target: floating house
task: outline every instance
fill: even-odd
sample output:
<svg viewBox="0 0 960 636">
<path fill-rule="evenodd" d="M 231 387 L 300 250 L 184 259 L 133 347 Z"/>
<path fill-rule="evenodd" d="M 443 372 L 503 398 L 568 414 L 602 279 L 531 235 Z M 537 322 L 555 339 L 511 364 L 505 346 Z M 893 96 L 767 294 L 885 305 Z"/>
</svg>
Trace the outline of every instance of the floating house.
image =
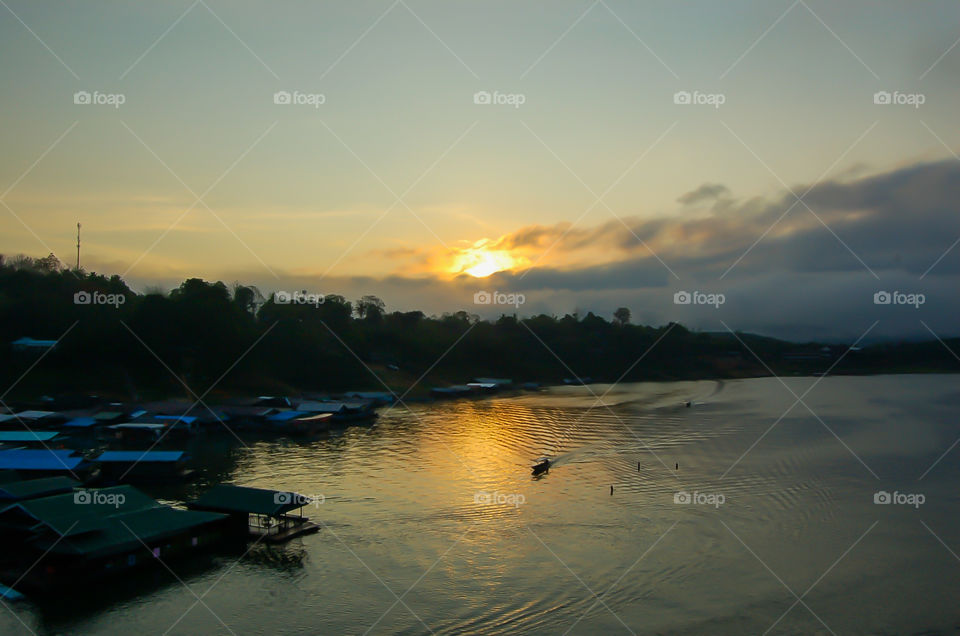
<svg viewBox="0 0 960 636">
<path fill-rule="evenodd" d="M 185 436 L 194 435 L 200 431 L 200 427 L 199 418 L 195 416 L 179 415 L 158 415 L 151 418 L 160 423 L 169 425 L 170 435 Z"/>
<path fill-rule="evenodd" d="M 177 422 L 177 429 L 182 429 L 191 433 L 210 425 L 217 425 L 229 416 L 218 407 L 209 408 L 205 407 L 201 408 L 195 403 L 179 400 L 160 401 L 143 404 L 142 409 L 137 415 L 131 414 L 127 421 L 160 421 Z"/>
<path fill-rule="evenodd" d="M 217 513 L 175 509 L 161 504 L 129 485 L 112 488 L 87 490 L 16 502 L 0 510 L 0 532 L 15 533 L 24 549 L 24 562 L 34 563 L 18 586 L 27 586 L 45 591 L 62 586 L 86 585 L 99 578 L 123 574 L 131 569 L 213 549 L 223 537 L 227 516 Z"/>
<path fill-rule="evenodd" d="M 262 430 L 265 426 L 269 416 L 278 412 L 278 408 L 270 407 L 243 405 L 226 406 L 223 410 L 226 416 L 229 417 L 231 422 L 230 427 L 241 430 Z"/>
<path fill-rule="evenodd" d="M 436 398 L 446 398 L 463 397 L 468 396 L 474 393 L 474 389 L 467 385 L 454 385 L 447 387 L 435 387 L 430 389 L 430 395 Z"/>
<path fill-rule="evenodd" d="M 230 515 L 230 529 L 236 533 L 275 543 L 286 541 L 300 535 L 317 532 L 320 527 L 302 515 L 302 508 L 314 502 L 309 498 L 297 493 L 220 484 L 214 487 L 196 500 L 187 504 L 191 510 L 210 511 Z M 287 514 L 295 510 L 299 511 L 296 516 Z"/>
<path fill-rule="evenodd" d="M 4 585 L 0 584 L 0 598 L 9 600 L 10 601 L 19 601 L 24 599 L 25 597 L 21 594 L 15 590 Z"/>
<path fill-rule="evenodd" d="M 486 394 L 495 392 L 500 389 L 500 385 L 493 383 L 472 382 L 467 384 L 473 392 Z"/>
<path fill-rule="evenodd" d="M 106 410 L 97 413 L 93 416 L 97 423 L 106 425 L 107 424 L 121 422 L 128 417 L 122 411 L 116 410 Z"/>
<path fill-rule="evenodd" d="M 474 379 L 474 383 L 487 384 L 491 384 L 495 385 L 500 388 L 507 388 L 513 386 L 514 383 L 512 379 L 498 378 L 479 377 Z"/>
<path fill-rule="evenodd" d="M 253 401 L 253 406 L 283 408 L 292 408 L 293 406 L 289 398 L 280 396 L 260 396 Z"/>
<path fill-rule="evenodd" d="M 64 439 L 58 431 L 14 431 L 0 431 L 0 444 L 9 444 L 21 446 L 41 447 L 58 443 Z"/>
<path fill-rule="evenodd" d="M 377 405 L 390 405 L 397 401 L 397 396 L 390 392 L 351 392 L 349 393 L 345 393 L 343 397 L 359 400 L 370 401 Z"/>
<path fill-rule="evenodd" d="M 22 426 L 25 425 L 29 427 L 45 427 L 52 424 L 61 423 L 65 419 L 58 413 L 54 411 L 36 410 L 25 410 L 13 414 L 14 421 Z"/>
<path fill-rule="evenodd" d="M 66 476 L 85 480 L 93 476 L 96 467 L 72 450 L 26 449 L 0 450 L 0 470 L 13 470 L 24 477 L 28 476 L 32 478 L 54 476 Z"/>
<path fill-rule="evenodd" d="M 89 416 L 81 416 L 70 419 L 61 425 L 61 428 L 70 432 L 79 432 L 91 430 L 98 425 L 98 421 L 95 417 Z"/>
<path fill-rule="evenodd" d="M 8 503 L 72 492 L 74 488 L 79 487 L 81 483 L 68 477 L 51 477 L 45 478 L 8 482 L 0 485 L 0 507 Z"/>
<path fill-rule="evenodd" d="M 93 460 L 100 466 L 100 480 L 106 483 L 115 483 L 127 481 L 145 480 L 154 481 L 188 479 L 194 472 L 186 467 L 189 457 L 184 451 L 148 450 L 125 450 L 123 451 L 105 451 Z"/>
<path fill-rule="evenodd" d="M 14 352 L 41 353 L 53 349 L 57 346 L 57 340 L 40 340 L 29 337 L 23 337 L 11 342 L 11 346 Z"/>
<path fill-rule="evenodd" d="M 153 423 L 122 423 L 107 426 L 102 428 L 100 435 L 102 438 L 128 443 L 152 443 L 159 442 L 164 436 L 169 427 L 169 424 Z"/>
</svg>

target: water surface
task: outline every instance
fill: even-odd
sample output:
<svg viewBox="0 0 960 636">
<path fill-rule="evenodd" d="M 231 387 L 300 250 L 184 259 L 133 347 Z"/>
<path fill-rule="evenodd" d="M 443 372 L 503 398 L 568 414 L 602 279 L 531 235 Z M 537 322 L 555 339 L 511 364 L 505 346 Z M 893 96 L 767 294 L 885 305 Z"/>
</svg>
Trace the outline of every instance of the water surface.
<svg viewBox="0 0 960 636">
<path fill-rule="evenodd" d="M 324 525 L 321 532 L 276 548 L 256 545 L 247 554 L 222 554 L 175 568 L 178 579 L 164 571 L 51 602 L 17 604 L 0 613 L 0 633 L 98 634 L 533 633 L 553 634 L 948 633 L 960 627 L 960 503 L 956 489 L 960 448 L 949 449 L 960 437 L 958 376 L 898 376 L 765 379 L 563 387 L 517 397 L 399 406 L 383 413 L 377 425 L 306 442 L 211 436 L 190 449 L 203 466 L 201 482 L 151 493 L 170 501 L 182 501 L 218 481 L 296 491 L 324 499 L 306 513 Z M 873 503 L 877 491 L 925 496 L 921 506 Z M 547 476 L 532 479 L 529 465 L 541 454 L 557 459 Z M 685 504 L 682 492 L 705 503 Z"/>
</svg>

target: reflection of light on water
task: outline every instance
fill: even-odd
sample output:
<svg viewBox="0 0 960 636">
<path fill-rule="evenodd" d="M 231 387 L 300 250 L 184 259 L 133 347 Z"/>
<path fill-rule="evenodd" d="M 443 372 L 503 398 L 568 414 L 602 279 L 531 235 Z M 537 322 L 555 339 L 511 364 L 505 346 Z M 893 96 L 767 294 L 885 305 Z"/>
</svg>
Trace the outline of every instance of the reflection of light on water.
<svg viewBox="0 0 960 636">
<path fill-rule="evenodd" d="M 785 610 L 782 585 L 747 554 L 722 521 L 786 580 L 815 580 L 884 510 L 872 503 L 873 478 L 811 415 L 792 414 L 767 433 L 725 479 L 719 478 L 794 400 L 775 379 L 716 382 L 618 385 L 597 408 L 588 387 L 564 387 L 516 397 L 417 404 L 385 413 L 375 428 L 350 427 L 337 436 L 309 441 L 249 440 L 247 449 L 226 436 L 203 439 L 202 486 L 185 486 L 193 495 L 214 480 L 325 495 L 325 503 L 303 511 L 325 527 L 272 553 L 226 563 L 202 576 L 217 583 L 211 605 L 238 632 L 265 632 L 280 624 L 289 632 L 354 632 L 396 602 L 377 577 L 399 593 L 428 571 L 404 600 L 437 633 L 563 633 L 593 602 L 576 577 L 604 596 L 604 602 L 636 632 L 739 634 L 766 630 Z M 956 619 L 956 609 L 940 610 L 937 599 L 960 595 L 955 567 L 935 541 L 918 541 L 915 515 L 886 515 L 880 532 L 871 533 L 814 591 L 811 604 L 837 632 L 922 632 L 933 615 Z M 820 384 L 807 400 L 839 436 L 886 479 L 906 479 L 887 458 L 914 452 L 902 470 L 935 461 L 956 422 L 936 386 L 955 391 L 955 377 L 833 378 Z M 196 600 L 177 583 L 129 604 L 56 622 L 54 631 L 94 633 L 167 630 L 171 605 L 188 607 Z M 960 469 L 945 460 L 923 482 L 928 501 L 922 512 L 932 527 L 947 533 L 956 514 L 955 484 Z M 600 605 L 586 615 L 575 631 L 600 634 L 624 628 Z M 425 631 L 417 620 L 397 607 L 375 629 L 389 633 Z M 674 504 L 677 491 L 723 494 L 722 507 Z M 802 634 L 823 629 L 815 619 L 796 611 L 782 620 L 783 630 Z M 916 572 L 939 591 L 935 598 L 900 602 L 904 587 L 918 583 Z M 552 451 L 555 465 L 542 479 L 531 478 L 531 461 Z M 179 626 L 186 633 L 198 632 L 214 619 L 194 611 Z M 909 441 L 889 418 L 892 403 L 910 424 Z M 876 598 L 886 599 L 881 612 L 851 615 L 851 603 L 869 607 Z M 0 611 L 0 633 L 14 632 L 18 625 Z M 787 378 L 800 395 L 813 379 Z M 690 409 L 681 406 L 688 398 L 700 404 Z"/>
</svg>

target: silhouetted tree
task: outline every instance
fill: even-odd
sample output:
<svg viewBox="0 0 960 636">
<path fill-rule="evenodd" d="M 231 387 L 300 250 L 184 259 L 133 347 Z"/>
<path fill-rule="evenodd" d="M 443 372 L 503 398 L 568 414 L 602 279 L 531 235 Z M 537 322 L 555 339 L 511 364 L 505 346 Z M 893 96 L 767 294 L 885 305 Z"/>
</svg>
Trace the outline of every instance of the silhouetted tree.
<svg viewBox="0 0 960 636">
<path fill-rule="evenodd" d="M 367 320 L 373 322 L 379 322 L 382 318 L 385 311 L 385 304 L 381 299 L 374 295 L 365 295 L 355 303 L 355 310 L 358 318 Z"/>
<path fill-rule="evenodd" d="M 629 324 L 631 315 L 631 313 L 629 309 L 625 307 L 620 307 L 613 314 L 616 324 L 623 326 Z"/>
</svg>

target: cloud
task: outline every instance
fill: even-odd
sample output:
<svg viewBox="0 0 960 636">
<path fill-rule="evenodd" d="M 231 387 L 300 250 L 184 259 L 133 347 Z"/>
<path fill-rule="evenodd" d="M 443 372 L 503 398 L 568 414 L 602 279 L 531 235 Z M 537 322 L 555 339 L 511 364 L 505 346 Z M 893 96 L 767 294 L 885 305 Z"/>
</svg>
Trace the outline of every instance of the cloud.
<svg viewBox="0 0 960 636">
<path fill-rule="evenodd" d="M 942 337 L 960 335 L 954 317 L 960 310 L 960 245 L 950 249 L 960 236 L 960 161 L 923 162 L 852 180 L 834 180 L 818 184 L 799 202 L 790 192 L 771 198 L 717 199 L 706 217 L 630 218 L 581 227 L 567 223 L 528 226 L 484 243 L 489 249 L 509 249 L 530 257 L 528 270 L 500 272 L 484 279 L 437 274 L 438 268 L 413 274 L 407 268 L 387 277 L 355 276 L 326 277 L 278 271 L 280 282 L 255 271 L 226 274 L 223 280 L 239 280 L 260 285 L 263 290 L 300 289 L 321 293 L 339 293 L 354 299 L 371 292 L 384 298 L 390 310 L 422 310 L 429 314 L 463 310 L 494 318 L 502 312 L 526 314 L 594 311 L 608 317 L 617 306 L 630 306 L 636 320 L 658 325 L 673 320 L 703 330 L 725 330 L 724 323 L 735 329 L 791 339 L 854 339 L 879 320 L 870 337 L 930 337 L 921 320 Z M 473 294 L 480 290 L 524 293 L 528 302 L 520 309 L 473 305 Z M 678 290 L 724 293 L 728 301 L 719 309 L 673 304 L 673 294 Z M 928 300 L 921 308 L 874 305 L 873 294 L 882 290 L 925 294 Z M 440 263 L 446 253 L 399 249 L 393 256 Z M 711 191 L 725 195 L 728 189 L 714 186 Z"/>
<path fill-rule="evenodd" d="M 603 251 L 607 260 L 619 263 L 614 269 L 652 265 L 663 269 L 660 259 L 677 272 L 700 278 L 719 276 L 729 268 L 746 274 L 773 271 L 807 272 L 900 270 L 919 275 L 926 271 L 960 235 L 957 208 L 960 197 L 960 162 L 951 160 L 917 164 L 852 181 L 829 181 L 814 186 L 801 202 L 790 192 L 773 199 L 722 200 L 706 217 L 641 218 L 632 216 L 583 229 L 564 224 L 525 227 L 496 242 L 512 248 L 546 248 L 555 243 L 551 251 L 575 262 L 577 251 Z M 941 272 L 958 272 L 956 259 L 936 266 Z M 699 199 L 705 185 L 680 198 Z M 563 259 L 553 259 L 550 268 L 564 269 Z M 725 186 L 712 185 L 710 192 L 729 192 Z M 795 192 L 807 190 L 799 185 Z"/>
<path fill-rule="evenodd" d="M 721 184 L 714 184 L 704 183 L 699 187 L 678 197 L 677 201 L 684 205 L 691 205 L 704 200 L 713 199 L 717 199 L 729 193 L 729 189 L 725 186 Z"/>
</svg>

